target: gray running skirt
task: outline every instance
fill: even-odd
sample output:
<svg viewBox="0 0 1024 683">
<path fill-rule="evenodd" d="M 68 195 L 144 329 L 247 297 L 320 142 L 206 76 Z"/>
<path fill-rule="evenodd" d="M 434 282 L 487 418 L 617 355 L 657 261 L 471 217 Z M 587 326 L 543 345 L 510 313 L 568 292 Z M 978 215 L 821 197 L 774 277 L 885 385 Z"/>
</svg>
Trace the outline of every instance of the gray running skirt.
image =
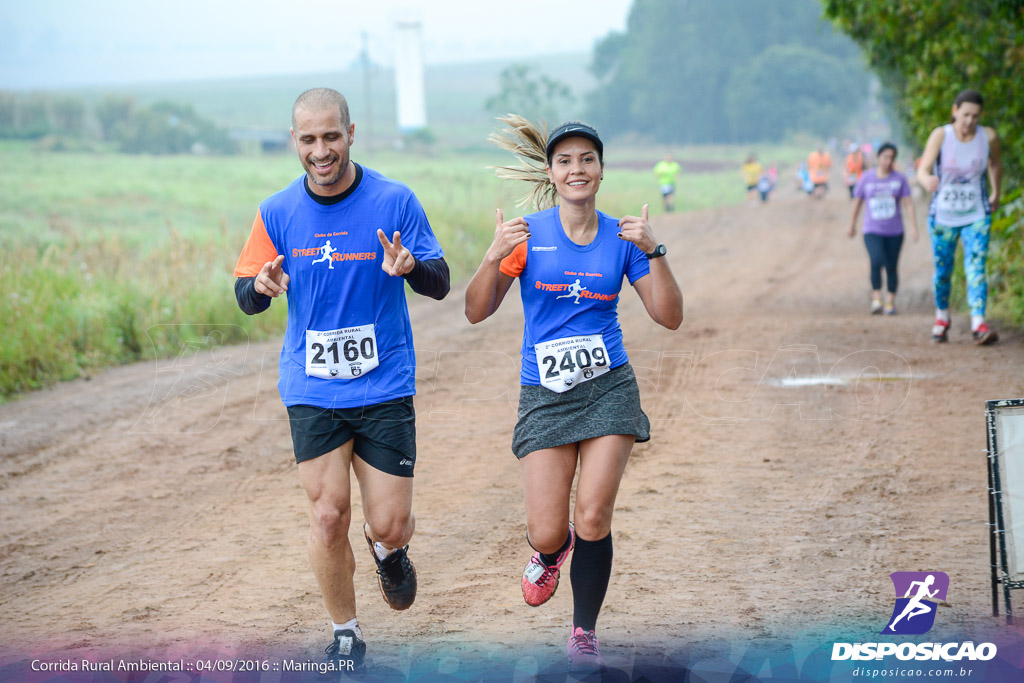
<svg viewBox="0 0 1024 683">
<path fill-rule="evenodd" d="M 532 452 L 606 435 L 617 434 L 635 435 L 637 443 L 650 440 L 650 422 L 641 407 L 637 382 L 630 364 L 626 363 L 594 379 L 580 384 L 565 393 L 557 393 L 538 385 L 522 385 L 518 411 L 518 421 L 514 431 L 512 449 L 517 458 L 521 458 Z"/>
</svg>

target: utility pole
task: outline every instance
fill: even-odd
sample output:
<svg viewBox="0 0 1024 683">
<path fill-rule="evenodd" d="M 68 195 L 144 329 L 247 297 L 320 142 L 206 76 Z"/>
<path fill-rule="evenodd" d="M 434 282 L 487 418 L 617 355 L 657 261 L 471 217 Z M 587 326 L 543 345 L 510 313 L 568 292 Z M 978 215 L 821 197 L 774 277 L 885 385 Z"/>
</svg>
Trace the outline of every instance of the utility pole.
<svg viewBox="0 0 1024 683">
<path fill-rule="evenodd" d="M 372 152 L 372 142 L 373 138 L 372 129 L 371 83 L 371 67 L 368 52 L 368 35 L 366 31 L 362 31 L 361 36 L 362 42 L 361 59 L 363 71 L 364 98 L 365 106 L 365 114 L 364 118 L 366 134 L 365 138 L 366 140 L 365 144 L 368 155 Z"/>
</svg>

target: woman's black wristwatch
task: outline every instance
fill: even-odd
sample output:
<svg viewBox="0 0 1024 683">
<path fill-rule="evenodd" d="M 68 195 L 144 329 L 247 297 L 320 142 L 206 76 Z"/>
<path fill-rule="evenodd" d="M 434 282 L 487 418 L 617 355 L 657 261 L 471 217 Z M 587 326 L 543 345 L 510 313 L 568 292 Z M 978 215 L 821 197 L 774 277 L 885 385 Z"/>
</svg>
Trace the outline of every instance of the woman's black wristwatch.
<svg viewBox="0 0 1024 683">
<path fill-rule="evenodd" d="M 645 254 L 648 259 L 653 259 L 658 258 L 664 256 L 667 252 L 666 246 L 663 244 L 658 244 L 658 245 L 653 252 Z"/>
</svg>

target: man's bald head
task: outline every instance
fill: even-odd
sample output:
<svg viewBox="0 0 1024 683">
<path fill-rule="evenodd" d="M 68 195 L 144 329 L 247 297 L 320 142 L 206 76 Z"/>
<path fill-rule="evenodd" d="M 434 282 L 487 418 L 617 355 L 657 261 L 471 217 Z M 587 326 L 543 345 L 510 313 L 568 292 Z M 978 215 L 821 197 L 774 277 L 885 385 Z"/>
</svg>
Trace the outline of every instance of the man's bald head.
<svg viewBox="0 0 1024 683">
<path fill-rule="evenodd" d="M 328 88 L 313 88 L 301 93 L 296 100 L 293 106 L 291 123 L 294 130 L 296 123 L 296 111 L 300 109 L 312 111 L 334 110 L 338 112 L 342 129 L 348 129 L 350 125 L 350 117 L 348 105 L 344 96 L 335 90 Z"/>
</svg>

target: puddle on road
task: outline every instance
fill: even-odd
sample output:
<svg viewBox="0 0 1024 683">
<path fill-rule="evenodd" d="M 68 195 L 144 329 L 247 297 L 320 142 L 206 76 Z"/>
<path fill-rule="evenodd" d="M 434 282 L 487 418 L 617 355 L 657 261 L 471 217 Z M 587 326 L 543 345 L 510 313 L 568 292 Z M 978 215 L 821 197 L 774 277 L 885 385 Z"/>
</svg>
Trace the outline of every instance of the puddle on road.
<svg viewBox="0 0 1024 683">
<path fill-rule="evenodd" d="M 900 382 L 923 378 L 927 375 L 908 375 L 894 374 L 862 373 L 858 375 L 844 376 L 791 376 L 780 379 L 772 379 L 766 380 L 769 385 L 788 388 L 820 386 L 844 386 L 855 385 L 862 382 Z"/>
</svg>

